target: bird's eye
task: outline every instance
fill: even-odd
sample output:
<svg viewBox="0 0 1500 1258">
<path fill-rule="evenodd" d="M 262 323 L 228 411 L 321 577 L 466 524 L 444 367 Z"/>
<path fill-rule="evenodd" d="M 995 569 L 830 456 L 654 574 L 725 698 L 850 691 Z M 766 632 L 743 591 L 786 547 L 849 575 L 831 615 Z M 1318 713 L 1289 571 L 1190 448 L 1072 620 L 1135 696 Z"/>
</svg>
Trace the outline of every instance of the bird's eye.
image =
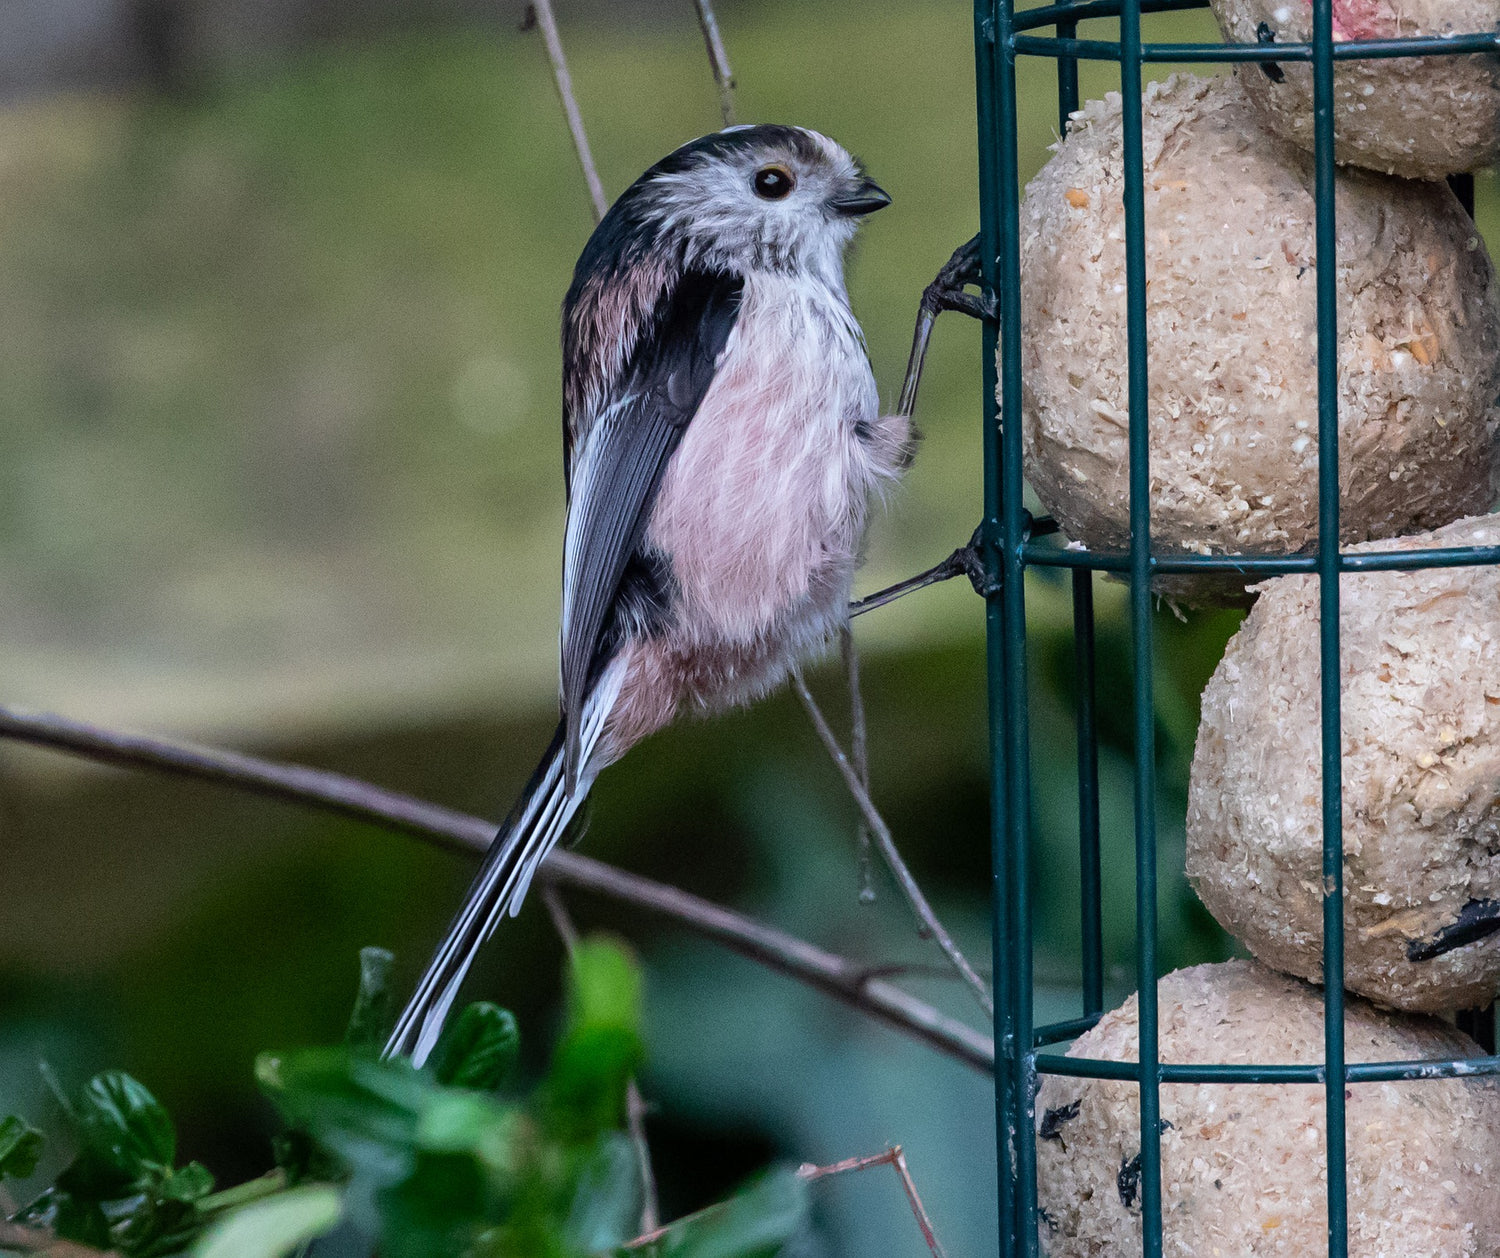
<svg viewBox="0 0 1500 1258">
<path fill-rule="evenodd" d="M 763 199 L 778 200 L 785 198 L 794 188 L 795 180 L 790 171 L 780 165 L 771 165 L 759 169 L 754 175 L 753 186 L 756 194 Z"/>
</svg>

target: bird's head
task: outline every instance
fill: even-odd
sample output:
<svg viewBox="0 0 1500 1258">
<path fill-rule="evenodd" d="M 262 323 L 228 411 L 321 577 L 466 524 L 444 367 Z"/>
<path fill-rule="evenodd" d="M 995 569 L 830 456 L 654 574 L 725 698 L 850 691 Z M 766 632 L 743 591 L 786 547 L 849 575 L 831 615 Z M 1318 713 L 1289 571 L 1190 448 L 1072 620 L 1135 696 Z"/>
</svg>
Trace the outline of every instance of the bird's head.
<svg viewBox="0 0 1500 1258">
<path fill-rule="evenodd" d="M 815 131 L 790 126 L 756 125 L 730 128 L 685 144 L 652 167 L 622 196 L 616 208 L 657 234 L 656 245 L 681 246 L 686 261 L 746 273 L 761 270 L 815 273 L 835 281 L 841 273 L 842 255 L 863 217 L 889 204 L 890 198 L 843 147 Z"/>
</svg>

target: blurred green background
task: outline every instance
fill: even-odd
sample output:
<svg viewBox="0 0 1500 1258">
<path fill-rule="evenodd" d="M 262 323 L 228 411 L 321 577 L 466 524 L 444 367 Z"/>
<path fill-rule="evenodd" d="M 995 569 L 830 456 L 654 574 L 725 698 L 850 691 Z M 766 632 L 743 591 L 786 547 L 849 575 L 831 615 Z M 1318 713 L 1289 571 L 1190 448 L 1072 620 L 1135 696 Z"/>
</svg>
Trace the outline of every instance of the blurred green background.
<svg viewBox="0 0 1500 1258">
<path fill-rule="evenodd" d="M 414 23 L 222 59 L 163 94 L 145 85 L 30 95 L 0 112 L 0 698 L 102 722 L 220 742 L 343 770 L 483 815 L 503 815 L 553 724 L 560 534 L 558 305 L 592 218 L 538 36 L 521 30 L 508 20 Z M 271 1119 L 250 1078 L 256 1050 L 339 1037 L 362 944 L 391 946 L 412 978 L 466 884 L 471 865 L 403 838 L 209 788 L 111 772 L 0 745 L 0 1108 L 45 1118 L 34 1063 L 44 1055 L 70 1078 L 107 1065 L 131 1070 L 169 1103 L 185 1147 L 229 1182 L 265 1168 Z M 981 1253 L 993 1244 L 993 1131 L 986 1079 L 659 922 L 579 897 L 574 914 L 632 939 L 647 964 L 652 1140 L 669 1215 L 701 1204 L 774 1156 L 830 1161 L 902 1142 L 950 1254 Z M 827 131 L 863 157 L 895 203 L 870 223 L 851 263 L 851 288 L 885 398 L 895 397 L 921 288 L 977 223 L 970 9 L 961 3 L 725 2 L 719 7 L 743 119 L 793 121 Z M 586 851 L 746 909 L 848 955 L 880 961 L 933 961 L 887 883 L 873 907 L 856 903 L 853 808 L 795 701 L 781 695 L 752 712 L 672 729 L 636 751 L 597 788 Z M 860 619 L 876 795 L 920 877 L 972 956 L 987 956 L 987 779 L 981 603 L 958 581 Z M 611 193 L 670 148 L 718 125 L 718 101 L 689 3 L 569 11 L 560 14 L 584 120 Z M 941 322 L 917 416 L 926 437 L 910 478 L 875 524 L 860 587 L 868 591 L 936 561 L 967 538 L 979 516 L 979 345 L 976 327 L 954 315 Z M 1031 584 L 1039 1015 L 1070 1016 L 1077 1004 L 1071 636 L 1065 586 L 1042 575 Z M 1200 692 L 1237 617 L 1159 615 L 1163 959 L 1171 966 L 1224 956 L 1227 944 L 1180 879 L 1183 798 Z M 1133 943 L 1128 649 L 1119 586 L 1099 584 L 1107 949 L 1112 1000 L 1128 992 Z M 555 1023 L 561 953 L 538 903 L 498 937 L 471 988 L 516 1008 L 539 1056 Z M 921 1251 L 895 1182 L 872 1174 L 822 1186 L 817 1251 L 838 1256 Z M 1023 66 L 1023 177 L 1043 162 L 1057 122 L 1050 66 Z M 947 979 L 918 977 L 911 986 L 956 1015 L 976 1012 Z M 1202 13 L 1152 19 L 1161 36 L 1214 38 Z M 840 671 L 830 666 L 814 682 L 841 721 Z M 1085 67 L 1086 94 L 1116 86 L 1110 67 Z M 1481 179 L 1482 221 L 1494 241 L 1498 198 Z"/>
</svg>

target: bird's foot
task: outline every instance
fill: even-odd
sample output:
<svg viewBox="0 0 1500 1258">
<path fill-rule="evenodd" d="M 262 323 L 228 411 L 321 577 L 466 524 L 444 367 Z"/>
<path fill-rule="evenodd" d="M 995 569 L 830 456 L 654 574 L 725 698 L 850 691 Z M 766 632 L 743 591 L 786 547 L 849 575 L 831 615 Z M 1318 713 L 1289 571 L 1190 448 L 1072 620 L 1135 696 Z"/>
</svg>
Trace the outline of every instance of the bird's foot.
<svg viewBox="0 0 1500 1258">
<path fill-rule="evenodd" d="M 997 308 L 992 294 L 972 294 L 965 290 L 970 286 L 982 287 L 983 276 L 980 255 L 980 237 L 976 235 L 956 250 L 924 292 L 921 303 L 922 309 L 935 315 L 946 310 L 959 311 L 981 320 L 997 318 Z"/>
<path fill-rule="evenodd" d="M 926 288 L 920 301 L 912 347 L 897 409 L 898 413 L 909 416 L 913 413 L 917 392 L 934 323 L 941 312 L 949 310 L 961 312 L 982 320 L 996 318 L 996 304 L 992 295 L 969 293 L 968 286 L 982 286 L 982 272 L 980 260 L 980 237 L 976 236 L 957 249 Z"/>
</svg>

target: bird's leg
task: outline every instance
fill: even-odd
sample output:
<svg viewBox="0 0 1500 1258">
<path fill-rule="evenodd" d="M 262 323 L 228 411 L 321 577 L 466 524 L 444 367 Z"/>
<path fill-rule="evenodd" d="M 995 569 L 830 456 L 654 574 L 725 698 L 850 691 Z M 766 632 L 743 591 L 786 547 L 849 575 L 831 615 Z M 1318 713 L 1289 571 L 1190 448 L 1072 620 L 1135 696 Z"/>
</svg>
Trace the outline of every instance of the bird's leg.
<svg viewBox="0 0 1500 1258">
<path fill-rule="evenodd" d="M 1500 902 L 1490 899 L 1470 900 L 1463 908 L 1453 922 L 1439 929 L 1429 936 L 1408 942 L 1406 949 L 1407 960 L 1414 962 L 1424 962 L 1433 960 L 1460 947 L 1476 942 L 1500 931 Z"/>
<path fill-rule="evenodd" d="M 912 347 L 897 412 L 908 417 L 913 413 L 919 383 L 933 326 L 938 315 L 945 310 L 958 311 L 982 320 L 997 317 L 993 299 L 983 294 L 972 294 L 965 290 L 971 285 L 981 286 L 980 237 L 976 236 L 957 249 L 924 291 L 919 307 Z"/>
<path fill-rule="evenodd" d="M 960 576 L 966 576 L 976 591 L 983 597 L 988 593 L 988 578 L 979 552 L 981 529 L 976 529 L 968 544 L 956 550 L 938 564 L 916 575 L 850 603 L 849 614 L 851 618 L 886 605 L 917 590 Z"/>
</svg>

